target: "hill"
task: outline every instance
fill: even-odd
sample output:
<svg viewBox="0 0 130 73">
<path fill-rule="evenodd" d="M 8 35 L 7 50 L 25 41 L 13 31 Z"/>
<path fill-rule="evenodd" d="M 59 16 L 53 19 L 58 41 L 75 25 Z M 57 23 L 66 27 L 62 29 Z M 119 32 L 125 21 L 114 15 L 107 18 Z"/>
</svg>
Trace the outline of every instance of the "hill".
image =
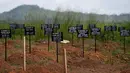
<svg viewBox="0 0 130 73">
<path fill-rule="evenodd" d="M 53 17 L 59 16 L 57 17 L 59 21 L 63 22 L 63 20 L 66 20 L 66 16 L 70 17 L 71 20 L 72 18 L 76 20 L 77 21 L 79 21 L 79 19 L 83 21 L 84 22 L 88 20 L 92 20 L 93 19 L 104 22 L 113 21 L 121 22 L 124 21 L 129 21 L 130 19 L 130 14 L 126 14 L 114 15 L 99 14 L 91 13 L 85 13 L 70 11 L 66 11 L 62 12 L 50 10 L 42 8 L 38 7 L 40 6 L 34 5 L 21 5 L 7 12 L 4 12 L 0 14 L 0 21 L 13 22 L 18 22 L 33 21 L 44 21 L 42 20 L 46 21 L 47 18 L 48 20 L 48 18 L 54 21 L 54 20 L 58 20 Z"/>
</svg>

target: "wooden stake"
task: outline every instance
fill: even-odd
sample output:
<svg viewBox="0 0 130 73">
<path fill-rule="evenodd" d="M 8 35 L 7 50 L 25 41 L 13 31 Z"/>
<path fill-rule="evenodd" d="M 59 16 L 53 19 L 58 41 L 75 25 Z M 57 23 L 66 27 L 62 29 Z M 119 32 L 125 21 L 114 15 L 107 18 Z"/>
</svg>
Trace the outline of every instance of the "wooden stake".
<svg viewBox="0 0 130 73">
<path fill-rule="evenodd" d="M 56 42 L 56 54 L 57 60 L 56 58 L 58 64 L 59 61 L 58 60 L 59 49 L 58 48 L 58 42 Z"/>
<path fill-rule="evenodd" d="M 29 52 L 31 55 L 31 35 L 29 35 Z"/>
<path fill-rule="evenodd" d="M 49 53 L 50 45 L 50 35 L 48 35 L 48 51 Z"/>
<path fill-rule="evenodd" d="M 124 38 L 124 55 L 126 53 L 125 42 L 125 35 Z"/>
<path fill-rule="evenodd" d="M 64 49 L 64 73 L 67 73 L 67 58 L 66 53 L 66 49 Z"/>
<path fill-rule="evenodd" d="M 96 45 L 96 34 L 95 37 L 95 54 L 97 50 Z"/>
<path fill-rule="evenodd" d="M 5 61 L 7 61 L 7 38 L 5 38 Z"/>
<path fill-rule="evenodd" d="M 24 69 L 23 67 L 24 71 L 26 71 L 26 39 L 24 35 Z"/>
<path fill-rule="evenodd" d="M 72 32 L 72 44 L 71 44 L 73 47 L 73 40 L 74 34 Z"/>
<path fill-rule="evenodd" d="M 82 39 L 82 57 L 84 57 L 84 36 Z"/>
</svg>

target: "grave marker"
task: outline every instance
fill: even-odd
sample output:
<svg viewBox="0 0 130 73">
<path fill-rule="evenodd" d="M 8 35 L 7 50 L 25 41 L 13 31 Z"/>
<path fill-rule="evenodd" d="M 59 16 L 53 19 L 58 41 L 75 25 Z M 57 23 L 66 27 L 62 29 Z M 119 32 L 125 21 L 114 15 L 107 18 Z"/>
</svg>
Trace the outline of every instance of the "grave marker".
<svg viewBox="0 0 130 73">
<path fill-rule="evenodd" d="M 28 26 L 24 28 L 25 32 L 24 30 L 26 37 L 28 34 L 29 38 L 29 53 L 31 53 L 31 36 L 34 35 L 35 35 L 35 27 L 31 26 Z"/>
<path fill-rule="evenodd" d="M 52 41 L 55 42 L 56 42 L 56 51 L 57 61 L 58 63 L 58 51 L 59 47 L 58 49 L 58 43 L 61 41 L 63 41 L 63 33 L 61 32 L 57 32 L 59 33 L 52 33 L 52 34 L 51 38 L 52 36 Z"/>
<path fill-rule="evenodd" d="M 41 29 L 52 28 L 52 24 L 41 24 Z"/>
<path fill-rule="evenodd" d="M 121 27 L 123 26 L 119 27 L 118 28 L 118 32 L 121 32 L 121 30 L 125 30 L 125 27 Z"/>
<path fill-rule="evenodd" d="M 53 28 L 44 28 L 44 35 L 47 35 L 48 37 L 48 50 L 49 52 L 50 40 L 50 35 L 51 35 L 53 30 L 51 29 Z"/>
<path fill-rule="evenodd" d="M 41 24 L 41 29 L 44 30 L 44 38 L 46 34 L 47 36 L 48 32 L 49 34 L 51 29 L 53 32 L 52 25 L 52 24 Z M 48 50 L 49 52 L 49 47 L 50 39 L 50 35 L 48 35 Z"/>
<path fill-rule="evenodd" d="M 112 33 L 113 35 L 112 40 L 116 39 L 115 38 L 114 31 L 117 31 L 117 27 L 118 26 L 114 25 L 112 27 Z"/>
<path fill-rule="evenodd" d="M 92 28 L 96 28 L 96 24 L 88 24 L 90 25 L 88 26 L 90 31 Z"/>
<path fill-rule="evenodd" d="M 56 29 L 56 33 L 59 28 L 60 30 L 60 24 L 53 24 L 53 29 Z"/>
<path fill-rule="evenodd" d="M 89 23 L 88 28 L 91 32 L 92 28 L 96 28 L 96 24 L 90 24 Z M 90 31 L 90 35 L 93 35 L 91 33 Z M 93 36 L 90 37 L 93 38 Z"/>
<path fill-rule="evenodd" d="M 125 42 L 125 37 L 129 37 L 130 35 L 130 34 L 129 30 L 121 30 L 120 35 L 120 36 L 124 37 L 124 55 L 126 53 Z"/>
<path fill-rule="evenodd" d="M 17 28 L 17 24 L 11 24 L 9 25 L 11 30 L 14 29 L 15 29 Z"/>
<path fill-rule="evenodd" d="M 121 30 L 125 30 L 125 27 L 121 26 L 119 27 L 118 28 L 118 32 L 121 32 Z M 121 39 L 120 40 L 121 42 Z"/>
<path fill-rule="evenodd" d="M 7 61 L 7 38 L 11 38 L 11 29 L 0 29 L 0 38 L 5 38 L 5 61 Z"/>
<path fill-rule="evenodd" d="M 104 26 L 104 31 L 112 31 L 112 26 Z"/>
<path fill-rule="evenodd" d="M 23 24 L 17 24 L 16 27 L 16 29 L 24 29 L 25 25 Z"/>
<path fill-rule="evenodd" d="M 76 25 L 76 29 L 78 33 L 78 30 L 82 30 L 83 29 L 83 25 Z"/>
<path fill-rule="evenodd" d="M 14 36 L 15 33 L 15 29 L 17 29 L 17 24 L 13 23 L 14 24 L 9 24 L 9 26 L 11 30 L 12 35 L 14 35 L 12 38 L 13 39 L 15 39 L 15 35 Z"/>
<path fill-rule="evenodd" d="M 112 26 L 112 31 L 117 31 L 117 26 L 115 25 Z"/>
<path fill-rule="evenodd" d="M 83 25 L 79 24 L 81 25 L 76 25 L 76 30 L 78 34 L 78 30 L 83 30 Z M 79 38 L 77 38 L 77 42 L 79 42 Z"/>
<path fill-rule="evenodd" d="M 101 28 L 92 28 L 91 33 L 94 37 L 95 35 L 95 54 L 97 50 L 96 47 L 96 36 L 101 34 Z"/>
<path fill-rule="evenodd" d="M 70 27 L 68 28 L 68 32 L 72 34 L 72 47 L 73 45 L 73 41 L 74 33 L 78 32 L 77 31 L 75 26 Z"/>
<path fill-rule="evenodd" d="M 82 50 L 83 48 L 82 54 L 84 58 L 84 38 L 87 38 L 89 35 L 89 31 L 87 30 L 78 30 L 78 36 L 77 34 L 78 38 L 82 38 Z"/>
</svg>

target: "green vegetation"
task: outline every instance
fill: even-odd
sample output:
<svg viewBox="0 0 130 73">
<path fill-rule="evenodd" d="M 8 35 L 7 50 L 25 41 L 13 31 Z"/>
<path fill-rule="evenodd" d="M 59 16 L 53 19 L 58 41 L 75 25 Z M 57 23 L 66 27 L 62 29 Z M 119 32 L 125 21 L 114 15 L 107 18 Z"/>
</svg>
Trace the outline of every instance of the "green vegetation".
<svg viewBox="0 0 130 73">
<path fill-rule="evenodd" d="M 18 44 L 15 44 L 15 48 L 16 48 L 20 49 L 22 46 Z"/>
<path fill-rule="evenodd" d="M 36 35 L 31 37 L 33 40 L 47 39 L 47 36 L 44 37 L 43 31 L 44 33 L 44 31 L 39 28 L 41 28 L 41 24 L 44 24 L 41 22 L 31 22 L 26 24 L 25 22 L 26 27 L 27 26 L 35 26 L 36 30 Z M 68 31 L 68 26 L 73 26 L 76 24 L 61 24 L 61 26 L 60 30 L 57 30 L 63 32 L 64 36 L 63 34 L 64 39 L 71 40 L 71 35 Z M 120 42 L 120 38 L 122 41 L 121 41 L 123 44 L 123 37 L 120 37 L 120 33 L 117 31 L 113 33 L 116 35 L 114 35 L 115 39 L 115 40 L 112 39 L 112 33 L 111 32 L 107 32 L 107 34 L 105 34 L 105 37 L 109 36 L 108 37 L 108 39 L 111 40 L 119 42 Z M 20 35 L 24 36 L 22 35 L 24 35 L 24 30 L 21 31 L 21 29 L 16 29 L 15 33 L 13 34 L 12 39 L 16 39 L 21 38 Z M 5 29 L 3 28 L 8 29 L 9 28 L 9 24 L 0 24 L 0 29 Z M 103 30 L 104 28 L 102 23 L 98 23 L 97 26 L 98 27 L 102 29 L 102 34 L 104 31 Z M 126 44 L 129 43 L 130 43 L 130 37 L 126 37 L 126 41 L 127 39 Z M 100 36 L 96 37 L 98 38 L 98 40 L 104 41 L 102 40 L 105 39 Z M 77 38 L 77 34 L 75 32 L 74 36 L 74 40 L 78 39 Z M 88 23 L 85 24 L 87 25 L 83 24 L 86 25 L 83 27 L 87 28 Z M 129 24 L 127 24 L 126 26 L 127 28 Z M 13 29 L 12 33 L 14 31 Z M 129 29 L 128 27 L 127 29 Z M 28 37 L 27 38 L 28 40 Z"/>
<path fill-rule="evenodd" d="M 47 36 L 44 36 L 43 31 L 42 29 L 41 31 L 41 24 L 50 23 L 60 23 L 61 25 L 61 27 L 59 31 L 63 32 L 64 36 L 63 34 L 64 39 L 71 40 L 71 35 L 72 34 L 68 33 L 68 27 L 70 26 L 74 26 L 78 24 L 82 24 L 84 25 L 84 29 L 86 29 L 88 28 L 88 24 L 96 24 L 97 27 L 101 28 L 102 34 L 104 33 L 104 25 L 114 25 L 112 24 L 119 26 L 124 26 L 128 29 L 130 29 L 129 24 L 130 22 L 126 21 L 128 20 L 123 21 L 122 19 L 118 20 L 117 20 L 115 19 L 119 17 L 117 16 L 114 20 L 114 17 L 111 21 L 109 17 L 106 21 L 106 19 L 105 17 L 109 15 L 100 15 L 93 13 L 86 14 L 78 12 L 74 12 L 70 10 L 64 11 L 66 12 L 61 12 L 59 7 L 57 10 L 58 11 L 53 11 L 41 8 L 35 5 L 22 5 L 10 11 L 10 13 L 6 12 L 0 15 L 1 17 L 5 16 L 3 17 L 5 18 L 0 18 L 0 29 L 6 28 L 7 30 L 9 27 L 9 23 L 14 23 L 14 22 L 22 24 L 23 22 L 25 25 L 26 26 L 35 26 L 36 30 L 36 35 L 31 37 L 31 39 L 37 41 L 35 40 L 47 39 Z M 105 35 L 105 38 L 101 37 L 102 36 L 97 36 L 98 40 L 103 41 L 108 35 L 108 39 L 110 40 L 119 42 L 121 42 L 119 41 L 124 39 L 121 37 L 120 36 L 120 34 L 117 30 L 114 34 L 115 39 L 113 40 L 112 36 L 113 34 L 111 32 L 107 32 Z M 13 35 L 12 38 L 13 39 L 17 39 L 21 38 L 22 40 L 24 34 L 24 30 L 20 29 L 16 29 L 14 33 L 14 30 L 12 30 Z M 126 39 L 126 44 L 130 42 L 130 37 L 129 37 L 127 38 Z M 74 36 L 74 40 L 78 39 L 77 38 L 77 34 L 75 32 Z M 116 20 L 116 22 L 112 22 L 115 21 Z M 124 41 L 121 41 L 122 43 Z M 21 11 L 21 15 L 20 13 Z M 11 13 L 13 14 L 10 14 Z M 48 22 L 49 21 L 51 22 Z M 28 40 L 28 37 L 27 38 Z"/>
<path fill-rule="evenodd" d="M 112 55 L 114 56 L 119 55 L 122 51 L 120 49 L 116 49 L 112 51 Z"/>
</svg>

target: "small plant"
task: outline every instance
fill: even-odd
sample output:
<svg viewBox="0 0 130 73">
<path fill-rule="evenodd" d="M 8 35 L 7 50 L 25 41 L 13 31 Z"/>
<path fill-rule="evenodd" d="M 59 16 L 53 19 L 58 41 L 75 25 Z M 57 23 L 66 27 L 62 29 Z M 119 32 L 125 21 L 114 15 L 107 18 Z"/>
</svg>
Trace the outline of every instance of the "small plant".
<svg viewBox="0 0 130 73">
<path fill-rule="evenodd" d="M 85 51 L 88 51 L 88 48 L 85 48 Z"/>
<path fill-rule="evenodd" d="M 8 73 L 9 71 L 7 69 L 3 68 L 0 70 L 0 73 Z"/>
<path fill-rule="evenodd" d="M 53 50 L 53 47 L 51 46 L 49 46 L 49 50 Z"/>
<path fill-rule="evenodd" d="M 34 64 L 37 63 L 30 60 L 27 60 L 27 64 L 29 65 L 30 64 Z"/>
<path fill-rule="evenodd" d="M 39 64 L 42 65 L 48 64 L 47 63 L 47 59 L 43 59 L 41 60 L 40 60 Z"/>
<path fill-rule="evenodd" d="M 21 45 L 17 44 L 15 44 L 15 48 L 21 48 Z"/>
<path fill-rule="evenodd" d="M 130 52 L 126 53 L 130 55 Z"/>
<path fill-rule="evenodd" d="M 112 51 L 112 55 L 114 56 L 119 55 L 122 51 L 120 49 L 116 49 Z"/>
<path fill-rule="evenodd" d="M 39 63 L 41 65 L 47 65 L 48 64 L 51 59 L 52 61 L 52 58 L 48 57 L 44 58 L 42 58 Z"/>
<path fill-rule="evenodd" d="M 51 57 L 47 57 L 48 62 L 49 60 L 53 60 L 52 59 Z"/>
</svg>

